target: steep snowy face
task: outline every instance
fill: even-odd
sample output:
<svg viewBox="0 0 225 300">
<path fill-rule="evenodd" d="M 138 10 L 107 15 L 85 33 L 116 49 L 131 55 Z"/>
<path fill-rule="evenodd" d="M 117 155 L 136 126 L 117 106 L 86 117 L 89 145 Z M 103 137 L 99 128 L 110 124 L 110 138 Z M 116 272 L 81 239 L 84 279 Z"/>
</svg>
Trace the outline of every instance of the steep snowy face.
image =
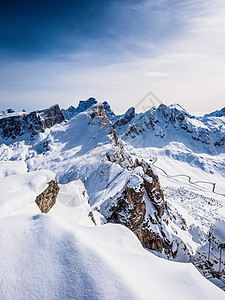
<svg viewBox="0 0 225 300">
<path fill-rule="evenodd" d="M 44 130 L 62 122 L 66 120 L 65 119 L 61 112 L 61 111 L 58 105 L 56 105 L 51 108 L 39 111 L 35 111 L 30 113 L 11 113 L 0 117 L 0 135 L 5 143 L 9 144 L 16 140 L 32 139 L 36 135 L 41 132 L 44 132 Z"/>
<path fill-rule="evenodd" d="M 136 148 L 149 146 L 163 147 L 169 144 L 171 141 L 176 142 L 180 142 L 197 153 L 205 152 L 210 154 L 214 154 L 224 152 L 225 148 L 225 124 L 224 120 L 216 120 L 212 121 L 210 118 L 198 119 L 192 116 L 177 104 L 168 106 L 161 104 L 157 109 L 153 108 L 148 111 L 139 117 L 135 121 L 123 135 L 122 139 L 127 142 L 131 143 Z"/>
</svg>

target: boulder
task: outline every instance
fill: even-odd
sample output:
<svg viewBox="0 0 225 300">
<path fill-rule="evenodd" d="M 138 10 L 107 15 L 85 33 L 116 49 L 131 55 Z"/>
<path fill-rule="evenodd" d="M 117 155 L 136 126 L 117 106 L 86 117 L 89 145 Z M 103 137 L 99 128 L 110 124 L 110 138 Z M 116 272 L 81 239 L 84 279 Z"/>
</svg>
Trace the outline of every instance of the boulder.
<svg viewBox="0 0 225 300">
<path fill-rule="evenodd" d="M 51 180 L 48 184 L 48 186 L 41 194 L 37 196 L 35 201 L 42 213 L 48 213 L 48 212 L 54 205 L 56 201 L 57 196 L 59 191 L 59 187 L 57 181 L 55 180 Z"/>
</svg>

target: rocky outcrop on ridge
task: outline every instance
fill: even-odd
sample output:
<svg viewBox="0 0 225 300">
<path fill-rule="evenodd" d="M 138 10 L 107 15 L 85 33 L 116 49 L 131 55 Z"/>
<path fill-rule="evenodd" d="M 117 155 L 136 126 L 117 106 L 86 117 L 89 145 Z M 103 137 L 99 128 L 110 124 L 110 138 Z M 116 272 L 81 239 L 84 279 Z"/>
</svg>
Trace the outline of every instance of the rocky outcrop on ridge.
<svg viewBox="0 0 225 300">
<path fill-rule="evenodd" d="M 115 127 L 120 127 L 125 125 L 130 122 L 134 117 L 135 119 L 135 109 L 136 108 L 132 107 L 128 109 L 125 114 L 120 117 L 116 122 L 115 120 L 114 127 L 117 128 Z"/>
<path fill-rule="evenodd" d="M 89 113 L 92 119 L 92 120 L 97 117 L 100 117 L 100 124 L 106 124 L 108 120 L 104 107 L 104 105 L 102 104 L 98 104 L 93 106 L 91 111 Z"/>
<path fill-rule="evenodd" d="M 122 189 L 111 199 L 107 207 L 107 218 L 108 222 L 111 222 L 123 224 L 136 234 L 143 246 L 149 249 L 158 251 L 165 254 L 168 257 L 175 258 L 179 250 L 188 252 L 184 244 L 179 240 L 175 240 L 167 231 L 167 226 L 169 222 L 169 214 L 167 210 L 167 204 L 164 198 L 163 192 L 160 186 L 159 179 L 152 166 L 143 160 L 133 159 L 125 149 L 123 143 L 118 137 L 115 128 L 112 131 L 112 138 L 114 145 L 114 150 L 108 152 L 106 156 L 109 161 L 119 164 L 120 166 L 128 171 L 128 178 Z"/>
<path fill-rule="evenodd" d="M 56 201 L 57 196 L 59 191 L 59 187 L 57 181 L 55 180 L 51 180 L 48 184 L 48 186 L 41 194 L 37 196 L 35 201 L 39 208 L 42 213 L 48 213 L 48 212 L 54 205 Z"/>
</svg>

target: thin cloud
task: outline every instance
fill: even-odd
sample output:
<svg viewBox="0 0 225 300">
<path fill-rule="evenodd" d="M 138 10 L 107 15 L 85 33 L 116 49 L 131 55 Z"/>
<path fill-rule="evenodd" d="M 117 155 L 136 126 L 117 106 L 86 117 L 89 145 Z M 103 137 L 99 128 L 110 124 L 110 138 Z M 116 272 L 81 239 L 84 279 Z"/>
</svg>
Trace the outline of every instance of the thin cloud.
<svg viewBox="0 0 225 300">
<path fill-rule="evenodd" d="M 169 73 L 161 72 L 156 72 L 158 71 L 152 72 L 153 71 L 151 71 L 144 72 L 145 75 L 150 77 L 163 78 L 171 76 Z"/>
</svg>

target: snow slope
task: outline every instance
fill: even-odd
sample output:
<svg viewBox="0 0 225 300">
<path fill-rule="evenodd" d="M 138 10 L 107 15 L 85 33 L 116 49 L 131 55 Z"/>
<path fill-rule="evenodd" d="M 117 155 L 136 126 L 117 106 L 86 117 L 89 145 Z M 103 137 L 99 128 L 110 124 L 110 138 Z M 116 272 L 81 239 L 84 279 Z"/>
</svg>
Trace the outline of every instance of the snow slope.
<svg viewBox="0 0 225 300">
<path fill-rule="evenodd" d="M 34 200 L 37 193 L 45 187 L 46 175 L 49 179 L 55 175 L 46 171 L 38 171 L 25 173 L 21 166 L 21 172 L 16 175 L 9 175 L 0 179 L 1 190 L 5 187 L 23 187 L 23 191 L 17 188 L 17 195 L 4 192 L 0 197 L 0 204 L 4 204 L 7 196 L 10 208 L 1 209 L 2 214 L 0 218 L 0 258 L 1 262 L 0 269 L 0 289 L 1 299 L 16 299 L 20 300 L 33 299 L 89 299 L 138 299 L 142 300 L 151 298 L 168 299 L 224 299 L 224 293 L 208 281 L 190 264 L 175 263 L 161 259 L 143 249 L 135 235 L 130 231 L 121 225 L 110 224 L 95 226 L 87 215 L 88 205 L 86 201 L 74 207 L 67 206 L 62 201 L 62 195 L 58 197 L 56 204 L 47 215 L 40 213 Z M 68 189 L 68 197 L 72 196 L 70 187 L 63 190 L 64 196 Z M 8 165 L 8 169 L 17 168 L 11 161 Z M 18 209 L 13 209 L 16 202 L 20 205 Z M 72 183 L 74 188 L 81 183 Z"/>
<path fill-rule="evenodd" d="M 200 119 L 190 114 L 178 104 L 168 106 L 161 104 L 157 109 L 153 107 L 132 121 L 128 130 L 123 134 L 122 139 L 137 148 L 150 147 L 164 147 L 171 142 L 181 143 L 196 153 L 206 153 L 212 155 L 216 155 L 225 152 L 225 122 L 224 118 L 204 118 Z"/>
<path fill-rule="evenodd" d="M 0 268 L 3 279 L 0 286 L 4 299 L 30 299 L 29 295 L 34 299 L 149 299 L 149 295 L 162 299 L 225 299 L 224 294 L 209 282 L 205 280 L 191 264 L 169 262 L 156 256 L 167 257 L 162 253 L 152 251 L 155 255 L 143 249 L 134 234 L 121 225 L 109 224 L 103 225 L 106 221 L 97 209 L 107 218 L 110 206 L 121 194 L 125 186 L 134 187 L 141 183 L 142 170 L 138 167 L 131 170 L 129 160 L 142 159 L 153 164 L 153 168 L 158 174 L 168 206 L 168 215 L 163 226 L 167 235 L 175 241 L 181 242 L 184 247 L 175 259 L 181 261 L 188 261 L 190 255 L 195 256 L 198 251 L 204 252 L 207 246 L 207 234 L 211 224 L 225 217 L 225 191 L 224 187 L 225 161 L 223 140 L 224 132 L 224 122 L 222 118 L 204 118 L 200 120 L 190 115 L 178 106 L 162 107 L 159 111 L 153 110 L 136 117 L 132 108 L 124 116 L 115 116 L 105 102 L 106 111 L 112 120 L 125 143 L 121 142 L 124 147 L 125 160 L 120 161 L 120 151 L 113 141 L 111 121 L 103 123 L 100 116 L 93 116 L 94 108 L 81 102 L 81 112 L 77 113 L 67 122 L 56 125 L 35 136 L 31 142 L 22 140 L 0 145 L 0 234 L 4 242 L 0 251 L 1 262 L 4 262 Z M 42 215 L 34 201 L 37 195 L 47 187 L 47 182 L 54 178 L 59 181 L 61 189 L 56 203 L 47 216 Z M 84 185 L 76 179 L 82 180 L 89 195 L 91 208 L 80 192 Z M 147 213 L 155 215 L 146 195 Z M 97 225 L 95 226 L 88 215 L 92 207 Z M 212 191 L 212 183 L 216 183 L 215 192 Z M 159 225 L 150 225 L 158 231 Z M 110 161 L 109 157 L 115 157 L 115 162 Z M 221 141 L 221 145 L 215 145 L 216 141 Z M 40 274 L 44 269 L 44 278 Z M 28 271 L 23 270 L 25 264 Z M 134 125 L 137 130 L 132 132 Z M 219 287 L 222 283 L 215 282 Z M 6 269 L 9 275 L 5 276 Z"/>
</svg>

